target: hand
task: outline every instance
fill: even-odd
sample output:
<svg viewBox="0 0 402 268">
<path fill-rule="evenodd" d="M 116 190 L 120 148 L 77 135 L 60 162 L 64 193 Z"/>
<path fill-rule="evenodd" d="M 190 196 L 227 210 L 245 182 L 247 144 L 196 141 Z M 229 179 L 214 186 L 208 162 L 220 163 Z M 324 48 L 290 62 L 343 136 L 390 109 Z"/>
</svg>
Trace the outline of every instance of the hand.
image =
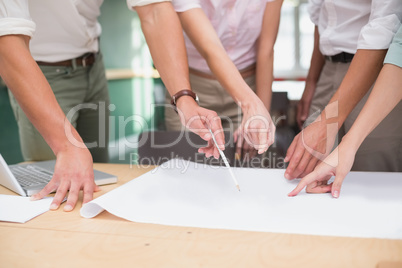
<svg viewBox="0 0 402 268">
<path fill-rule="evenodd" d="M 80 190 L 83 190 L 83 205 L 93 199 L 93 192 L 101 190 L 97 187 L 94 181 L 94 177 L 92 157 L 88 150 L 74 147 L 58 153 L 55 168 L 54 174 L 50 182 L 38 193 L 32 196 L 30 200 L 39 200 L 46 196 L 52 192 L 56 191 L 53 201 L 50 207 L 51 210 L 56 210 L 60 205 L 69 191 L 67 201 L 63 211 L 70 211 L 74 209 L 78 199 Z"/>
<path fill-rule="evenodd" d="M 309 111 L 314 94 L 316 88 L 315 84 L 310 83 L 306 83 L 306 84 L 302 97 L 298 103 L 297 106 L 297 122 L 300 129 L 303 129 L 303 125 L 304 123 L 307 119 L 309 112 Z"/>
<path fill-rule="evenodd" d="M 341 143 L 327 158 L 315 168 L 313 172 L 304 177 L 299 183 L 295 189 L 288 194 L 288 196 L 295 196 L 307 185 L 306 192 L 311 193 L 324 193 L 331 192 L 333 197 L 338 198 L 340 194 L 340 190 L 345 177 L 350 171 L 352 167 L 356 150 L 354 150 L 349 146 L 345 145 Z M 328 185 L 328 180 L 333 176 L 335 176 L 334 182 Z"/>
<path fill-rule="evenodd" d="M 258 154 L 262 154 L 274 143 L 275 133 L 275 129 L 276 129 L 268 112 L 264 105 L 261 101 L 256 95 L 255 98 L 247 103 L 241 104 L 242 109 L 243 113 L 243 118 L 240 126 L 235 133 L 235 143 L 239 138 L 240 144 L 244 144 L 243 138 L 247 143 L 258 151 Z"/>
<path fill-rule="evenodd" d="M 234 136 L 234 141 L 236 144 L 235 160 L 241 160 L 243 157 L 243 160 L 251 159 L 257 155 L 257 150 L 253 147 L 247 143 L 240 128 L 239 128 L 235 131 Z"/>
<path fill-rule="evenodd" d="M 297 135 L 292 142 L 288 150 L 284 162 L 290 162 L 285 172 L 285 178 L 290 180 L 303 177 L 312 171 L 319 161 L 324 159 L 331 151 L 338 131 L 338 123 L 328 124 L 328 120 L 320 119 L 326 116 L 324 111 L 315 121 Z"/>
<path fill-rule="evenodd" d="M 214 143 L 209 128 L 213 132 L 218 145 L 221 150 L 225 150 L 225 143 L 224 134 L 220 119 L 216 112 L 200 107 L 192 98 L 187 96 L 183 96 L 178 100 L 177 105 L 178 112 L 182 124 L 191 131 L 195 133 L 208 142 L 207 146 L 199 149 L 198 152 L 205 153 L 206 157 L 214 156 L 214 158 L 218 159 L 220 155 L 219 152 Z"/>
</svg>

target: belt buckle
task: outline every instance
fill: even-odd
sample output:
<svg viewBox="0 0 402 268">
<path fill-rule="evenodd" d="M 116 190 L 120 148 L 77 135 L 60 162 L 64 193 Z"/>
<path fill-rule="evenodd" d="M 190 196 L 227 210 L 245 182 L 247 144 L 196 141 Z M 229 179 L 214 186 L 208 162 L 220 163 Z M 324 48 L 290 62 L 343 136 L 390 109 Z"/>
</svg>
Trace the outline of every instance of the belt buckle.
<svg viewBox="0 0 402 268">
<path fill-rule="evenodd" d="M 87 66 L 87 63 L 86 62 L 88 58 L 92 55 L 92 53 L 89 53 L 85 54 L 82 58 L 82 66 L 85 67 Z"/>
</svg>

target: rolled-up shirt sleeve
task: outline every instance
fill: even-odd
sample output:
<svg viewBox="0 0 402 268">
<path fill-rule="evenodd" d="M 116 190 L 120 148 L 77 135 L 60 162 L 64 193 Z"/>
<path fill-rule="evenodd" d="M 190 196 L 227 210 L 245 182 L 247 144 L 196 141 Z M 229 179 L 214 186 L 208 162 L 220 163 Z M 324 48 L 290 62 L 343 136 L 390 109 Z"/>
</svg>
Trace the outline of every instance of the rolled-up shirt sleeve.
<svg viewBox="0 0 402 268">
<path fill-rule="evenodd" d="M 200 0 L 172 0 L 172 3 L 176 12 L 184 12 L 191 9 L 196 8 L 202 8 L 202 6 L 200 2 Z M 277 0 L 264 0 L 266 3 L 275 1 Z"/>
<path fill-rule="evenodd" d="M 182 12 L 195 8 L 201 8 L 201 5 L 199 0 L 173 0 L 172 3 L 174 8 L 176 12 Z"/>
<path fill-rule="evenodd" d="M 164 2 L 170 2 L 173 0 L 127 0 L 126 2 L 129 9 L 132 10 L 133 10 L 134 7 L 139 6 L 144 6 L 150 4 Z"/>
<path fill-rule="evenodd" d="M 9 35 L 24 35 L 32 37 L 35 31 L 36 25 L 31 19 L 29 13 L 28 4 L 28 0 L 8 0 L 4 1 L 0 1 L 0 36 Z"/>
<path fill-rule="evenodd" d="M 398 30 L 401 24 L 402 14 L 402 6 L 400 0 L 372 0 L 371 12 L 368 24 L 365 25 L 360 32 L 359 38 L 358 40 L 357 49 L 387 49 L 391 42 L 393 37 Z"/>
<path fill-rule="evenodd" d="M 389 63 L 387 64 L 392 64 L 397 66 L 402 67 L 402 26 L 401 26 L 393 39 L 393 40 L 389 48 L 386 56 L 384 62 L 384 64 Z"/>
<path fill-rule="evenodd" d="M 310 18 L 314 25 L 318 25 L 319 23 L 319 19 L 321 7 L 323 3 L 323 0 L 309 0 L 308 3 L 308 8 L 307 8 Z"/>
</svg>

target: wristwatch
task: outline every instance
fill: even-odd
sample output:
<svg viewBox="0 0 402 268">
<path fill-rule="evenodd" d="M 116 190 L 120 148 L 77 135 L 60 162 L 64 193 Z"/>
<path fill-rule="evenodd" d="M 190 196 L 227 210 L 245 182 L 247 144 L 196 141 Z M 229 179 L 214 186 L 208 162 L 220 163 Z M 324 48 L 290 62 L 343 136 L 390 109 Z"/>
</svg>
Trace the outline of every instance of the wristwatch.
<svg viewBox="0 0 402 268">
<path fill-rule="evenodd" d="M 197 103 L 198 105 L 199 103 L 199 99 L 197 95 L 197 94 L 190 90 L 186 89 L 185 89 L 178 92 L 172 96 L 171 103 L 175 108 L 176 109 L 177 100 L 181 97 L 184 96 L 189 96 L 193 98 Z"/>
</svg>

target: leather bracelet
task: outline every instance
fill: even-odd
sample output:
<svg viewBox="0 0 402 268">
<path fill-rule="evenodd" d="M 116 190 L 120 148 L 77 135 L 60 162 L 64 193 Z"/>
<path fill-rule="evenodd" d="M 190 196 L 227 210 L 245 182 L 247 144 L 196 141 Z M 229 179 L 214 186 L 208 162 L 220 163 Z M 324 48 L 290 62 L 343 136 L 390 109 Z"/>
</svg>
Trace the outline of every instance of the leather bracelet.
<svg viewBox="0 0 402 268">
<path fill-rule="evenodd" d="M 177 103 L 177 102 L 180 97 L 185 96 L 189 96 L 193 98 L 197 103 L 197 104 L 199 103 L 199 99 L 197 95 L 192 91 L 188 89 L 185 89 L 178 92 L 172 96 L 171 103 L 175 108 Z"/>
</svg>

